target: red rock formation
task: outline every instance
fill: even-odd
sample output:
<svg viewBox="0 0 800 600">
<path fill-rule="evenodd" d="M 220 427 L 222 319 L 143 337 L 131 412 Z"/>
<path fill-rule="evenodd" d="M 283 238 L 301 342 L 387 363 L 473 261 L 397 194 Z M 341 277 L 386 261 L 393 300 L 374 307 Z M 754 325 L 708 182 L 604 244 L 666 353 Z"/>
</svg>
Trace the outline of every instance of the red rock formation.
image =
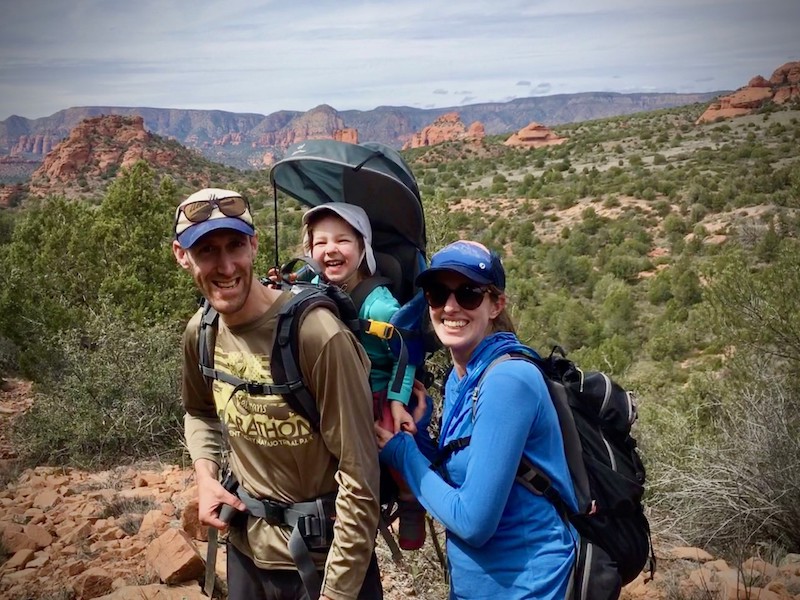
<svg viewBox="0 0 800 600">
<path fill-rule="evenodd" d="M 770 82 L 760 75 L 757 75 L 748 82 L 747 87 L 771 87 Z"/>
<path fill-rule="evenodd" d="M 222 137 L 214 139 L 212 142 L 212 146 L 240 145 L 244 140 L 244 135 L 240 132 L 232 132 L 223 135 Z"/>
<path fill-rule="evenodd" d="M 726 96 L 721 97 L 710 104 L 703 114 L 697 119 L 696 124 L 713 122 L 721 118 L 725 119 L 750 114 L 769 101 L 779 104 L 783 104 L 796 98 L 800 98 L 800 61 L 786 63 L 778 68 L 768 80 L 759 75 L 753 77 L 747 85 Z"/>
<path fill-rule="evenodd" d="M 21 184 L 15 184 L 11 185 L 0 186 L 0 208 L 7 208 L 13 205 L 21 199 L 23 195 L 23 188 Z"/>
<path fill-rule="evenodd" d="M 277 130 L 262 132 L 252 142 L 252 148 L 284 149 L 293 144 L 309 139 L 337 139 L 350 142 L 357 143 L 358 133 L 356 129 L 345 127 L 343 120 L 336 110 L 327 105 L 321 105 L 294 118 L 285 126 Z"/>
<path fill-rule="evenodd" d="M 42 164 L 31 176 L 31 192 L 39 195 L 74 184 L 78 178 L 99 179 L 124 168 L 128 168 L 141 159 L 156 168 L 166 168 L 172 165 L 178 151 L 177 147 L 165 144 L 161 139 L 145 130 L 142 116 L 103 115 L 84 120 L 73 129 L 67 139 L 56 146 L 45 158 Z"/>
<path fill-rule="evenodd" d="M 504 143 L 506 146 L 520 146 L 536 148 L 541 147 L 561 144 L 567 141 L 567 138 L 559 137 L 547 127 L 536 122 L 532 122 L 518 132 L 511 135 Z"/>
<path fill-rule="evenodd" d="M 16 144 L 10 149 L 10 155 L 30 154 L 43 155 L 51 151 L 53 147 L 61 141 L 59 137 L 48 134 L 38 134 L 36 135 L 19 137 Z"/>
<path fill-rule="evenodd" d="M 482 139 L 485 135 L 485 130 L 481 122 L 474 122 L 468 131 L 457 112 L 452 112 L 440 116 L 431 124 L 415 134 L 404 144 L 403 149 L 430 146 L 448 141 L 467 139 Z"/>
<path fill-rule="evenodd" d="M 794 85 L 800 84 L 800 61 L 786 63 L 777 69 L 772 75 L 769 81 L 773 86 Z"/>
<path fill-rule="evenodd" d="M 340 141 L 354 144 L 358 144 L 358 133 L 357 129 L 353 128 L 343 128 L 345 129 L 340 129 L 333 132 L 333 140 Z"/>
<path fill-rule="evenodd" d="M 480 121 L 475 121 L 469 126 L 467 133 L 467 138 L 474 140 L 482 140 L 486 135 L 484 126 Z"/>
</svg>

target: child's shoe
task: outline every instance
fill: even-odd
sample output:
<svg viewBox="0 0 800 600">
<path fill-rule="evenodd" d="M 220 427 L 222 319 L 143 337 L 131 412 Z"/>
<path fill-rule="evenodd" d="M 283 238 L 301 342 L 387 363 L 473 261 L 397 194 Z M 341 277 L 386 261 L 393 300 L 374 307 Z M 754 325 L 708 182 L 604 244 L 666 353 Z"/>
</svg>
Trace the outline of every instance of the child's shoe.
<svg viewBox="0 0 800 600">
<path fill-rule="evenodd" d="M 425 510 L 416 499 L 413 500 L 398 500 L 398 516 L 399 520 L 398 535 L 399 546 L 404 550 L 419 550 L 423 545 L 426 537 L 425 522 Z"/>
</svg>

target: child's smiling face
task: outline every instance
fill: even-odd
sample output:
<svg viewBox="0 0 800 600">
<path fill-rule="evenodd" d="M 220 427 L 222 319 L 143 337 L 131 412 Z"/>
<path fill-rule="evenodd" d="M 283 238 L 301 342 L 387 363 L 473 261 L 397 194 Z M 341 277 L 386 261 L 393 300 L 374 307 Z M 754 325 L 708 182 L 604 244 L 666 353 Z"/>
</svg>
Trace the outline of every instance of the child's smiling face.
<svg viewBox="0 0 800 600">
<path fill-rule="evenodd" d="M 353 282 L 354 278 L 358 279 L 358 269 L 363 257 L 363 242 L 361 236 L 345 221 L 337 216 L 331 214 L 325 216 L 314 222 L 311 228 L 311 257 L 322 265 L 325 277 L 333 283 L 340 285 Z"/>
</svg>

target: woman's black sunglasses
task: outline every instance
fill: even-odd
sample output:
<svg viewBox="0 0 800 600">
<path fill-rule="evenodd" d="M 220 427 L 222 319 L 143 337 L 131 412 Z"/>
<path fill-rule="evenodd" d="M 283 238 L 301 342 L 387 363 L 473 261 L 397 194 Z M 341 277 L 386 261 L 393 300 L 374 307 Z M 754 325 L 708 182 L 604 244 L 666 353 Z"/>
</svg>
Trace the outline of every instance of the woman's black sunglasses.
<svg viewBox="0 0 800 600">
<path fill-rule="evenodd" d="M 237 196 L 224 198 L 204 200 L 188 203 L 180 208 L 188 220 L 193 223 L 198 223 L 209 219 L 211 216 L 215 207 L 219 208 L 220 212 L 224 215 L 230 217 L 238 217 L 244 214 L 249 208 L 249 204 L 245 198 Z"/>
<path fill-rule="evenodd" d="M 423 287 L 424 295 L 430 307 L 436 309 L 443 307 L 447 302 L 451 294 L 454 294 L 457 302 L 461 307 L 467 310 L 473 310 L 479 307 L 483 301 L 484 296 L 489 290 L 485 287 L 467 284 L 463 284 L 454 289 L 452 289 L 440 283 L 429 283 Z"/>
</svg>

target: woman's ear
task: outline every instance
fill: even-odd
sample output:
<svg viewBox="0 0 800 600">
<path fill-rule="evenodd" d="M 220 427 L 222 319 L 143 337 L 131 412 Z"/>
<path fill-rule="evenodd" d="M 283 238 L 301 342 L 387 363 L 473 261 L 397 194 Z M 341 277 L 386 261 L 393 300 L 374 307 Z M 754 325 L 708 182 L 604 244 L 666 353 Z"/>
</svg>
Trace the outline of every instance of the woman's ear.
<svg viewBox="0 0 800 600">
<path fill-rule="evenodd" d="M 494 319 L 498 317 L 502 312 L 505 308 L 507 303 L 507 298 L 505 294 L 501 294 L 495 298 L 490 295 L 490 298 L 492 305 L 490 312 L 490 319 Z"/>
</svg>

